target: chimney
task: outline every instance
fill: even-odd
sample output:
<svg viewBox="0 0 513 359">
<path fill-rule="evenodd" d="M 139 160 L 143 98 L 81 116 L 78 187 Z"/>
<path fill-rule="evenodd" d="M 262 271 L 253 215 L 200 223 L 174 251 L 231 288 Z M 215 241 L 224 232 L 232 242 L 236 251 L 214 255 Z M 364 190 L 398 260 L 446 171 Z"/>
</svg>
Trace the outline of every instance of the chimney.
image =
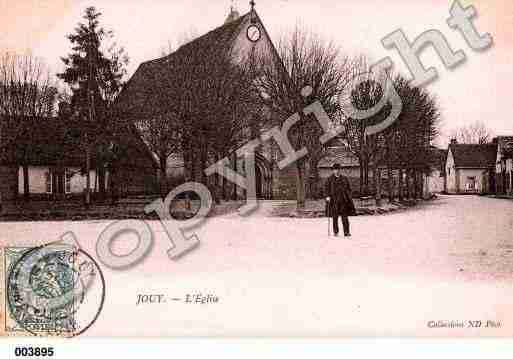
<svg viewBox="0 0 513 359">
<path fill-rule="evenodd" d="M 233 5 L 233 2 L 231 8 L 230 6 L 230 11 L 224 23 L 225 24 L 229 23 L 236 20 L 240 17 L 240 14 Z"/>
<path fill-rule="evenodd" d="M 458 143 L 456 138 L 452 138 L 450 141 L 450 145 L 454 145 Z"/>
</svg>

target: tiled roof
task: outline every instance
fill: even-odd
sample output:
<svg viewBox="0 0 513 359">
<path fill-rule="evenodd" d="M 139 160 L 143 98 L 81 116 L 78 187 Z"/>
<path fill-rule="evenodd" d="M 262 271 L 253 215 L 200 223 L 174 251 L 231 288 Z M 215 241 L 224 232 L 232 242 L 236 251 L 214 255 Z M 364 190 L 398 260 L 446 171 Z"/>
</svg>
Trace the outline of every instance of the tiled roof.
<svg viewBox="0 0 513 359">
<path fill-rule="evenodd" d="M 473 168 L 486 168 L 494 166 L 495 164 L 497 153 L 497 144 L 452 144 L 448 146 L 453 156 L 456 167 Z"/>
<path fill-rule="evenodd" d="M 10 143 L 6 148 L 0 161 L 4 164 L 12 164 L 17 163 L 16 156 L 21 156 L 20 150 L 25 147 L 28 151 L 27 156 L 27 161 L 29 165 L 54 165 L 58 163 L 63 165 L 72 166 L 81 166 L 85 163 L 84 150 L 77 145 L 74 145 L 72 135 L 67 129 L 59 118 L 45 118 L 43 119 L 36 118 L 26 120 L 33 122 L 28 125 L 28 130 L 21 136 L 21 130 L 10 130 L 3 133 L 13 140 L 18 136 L 19 139 Z M 92 155 L 92 165 L 94 165 L 94 155 Z"/>
<path fill-rule="evenodd" d="M 344 168 L 353 167 L 358 167 L 359 165 L 358 159 L 344 146 L 338 146 L 334 147 L 327 148 L 327 153 L 325 157 L 319 161 L 318 168 L 331 168 L 333 164 L 338 163 Z"/>
<path fill-rule="evenodd" d="M 239 31 L 239 27 L 251 13 L 248 13 L 235 20 L 227 23 L 183 45 L 174 52 L 167 56 L 146 62 L 141 64 L 118 97 L 117 102 L 118 106 L 123 110 L 135 115 L 142 114 L 155 108 L 156 103 L 153 101 L 161 101 L 155 95 L 163 90 L 166 82 L 170 82 L 181 77 L 176 72 L 184 72 L 184 67 L 193 66 L 192 59 L 197 59 L 199 54 L 201 54 L 201 61 L 209 61 L 209 59 L 220 56 L 224 56 L 231 50 L 235 37 Z"/>
</svg>

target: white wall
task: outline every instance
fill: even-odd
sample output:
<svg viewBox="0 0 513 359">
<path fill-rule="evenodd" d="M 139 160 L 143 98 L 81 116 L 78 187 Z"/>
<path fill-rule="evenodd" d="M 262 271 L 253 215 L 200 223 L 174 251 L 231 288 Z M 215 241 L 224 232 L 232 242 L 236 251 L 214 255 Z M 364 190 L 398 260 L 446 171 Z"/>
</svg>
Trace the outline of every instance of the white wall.
<svg viewBox="0 0 513 359">
<path fill-rule="evenodd" d="M 46 193 L 46 178 L 45 174 L 50 171 L 50 166 L 29 166 L 29 189 L 31 194 L 42 194 Z M 83 192 L 86 187 L 86 176 L 80 174 L 80 169 L 77 167 L 71 167 L 66 170 L 74 173 L 71 179 L 71 193 L 79 194 Z M 19 167 L 18 175 L 19 175 L 19 192 L 21 195 L 24 191 L 23 168 Z M 95 191 L 96 175 L 95 170 L 90 170 L 91 190 Z M 108 172 L 105 177 L 108 178 Z M 96 190 L 99 190 L 98 185 Z"/>
<path fill-rule="evenodd" d="M 74 173 L 71 179 L 71 193 L 82 193 L 86 187 L 87 179 L 86 174 L 82 175 L 79 168 L 74 167 L 72 168 L 67 168 L 67 171 Z M 96 192 L 99 190 L 99 184 L 96 184 L 97 179 L 95 170 L 90 170 L 90 181 L 91 191 Z M 105 182 L 108 183 L 108 181 Z"/>
<path fill-rule="evenodd" d="M 447 179 L 446 183 L 447 188 L 446 189 L 448 193 L 456 193 L 458 192 L 457 183 L 457 178 L 458 172 L 455 167 L 454 164 L 454 159 L 452 153 L 453 152 L 449 149 L 447 157 L 445 169 L 446 175 L 446 179 Z"/>
<path fill-rule="evenodd" d="M 30 193 L 39 194 L 46 193 L 46 179 L 45 175 L 49 170 L 49 166 L 29 166 L 28 171 L 29 169 L 29 189 Z M 19 177 L 18 185 L 19 183 L 19 192 L 20 194 L 24 193 L 24 184 L 23 169 L 20 165 L 18 173 Z"/>
<path fill-rule="evenodd" d="M 429 193 L 439 193 L 443 191 L 444 191 L 444 177 L 440 177 L 441 170 L 433 170 L 430 174 L 430 175 L 426 177 L 426 186 L 425 190 Z"/>
</svg>

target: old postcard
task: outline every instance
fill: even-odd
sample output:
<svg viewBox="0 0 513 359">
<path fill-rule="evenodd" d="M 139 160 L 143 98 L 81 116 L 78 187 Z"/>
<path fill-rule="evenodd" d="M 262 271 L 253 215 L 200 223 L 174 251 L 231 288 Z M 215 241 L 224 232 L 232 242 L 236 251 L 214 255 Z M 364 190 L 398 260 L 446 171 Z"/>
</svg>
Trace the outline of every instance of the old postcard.
<svg viewBox="0 0 513 359">
<path fill-rule="evenodd" d="M 508 98 L 513 81 L 513 3 L 509 0 L 329 1 L 225 0 L 169 1 L 95 0 L 21 0 L 0 5 L 0 337 L 163 337 L 180 336 L 281 337 L 398 336 L 421 337 L 511 337 L 513 330 L 513 111 Z"/>
</svg>

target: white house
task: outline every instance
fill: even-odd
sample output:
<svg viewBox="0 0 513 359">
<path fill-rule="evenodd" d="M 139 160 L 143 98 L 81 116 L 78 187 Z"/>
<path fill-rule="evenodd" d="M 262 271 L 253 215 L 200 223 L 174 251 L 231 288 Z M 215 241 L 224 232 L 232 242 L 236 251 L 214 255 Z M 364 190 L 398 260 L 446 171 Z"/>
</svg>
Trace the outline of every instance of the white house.
<svg viewBox="0 0 513 359">
<path fill-rule="evenodd" d="M 458 144 L 454 139 L 449 146 L 445 166 L 446 180 L 445 189 L 447 193 L 455 194 L 460 193 L 485 193 L 490 191 L 493 187 L 490 181 L 493 175 L 497 153 L 497 144 Z"/>
<path fill-rule="evenodd" d="M 29 176 L 29 192 L 32 194 L 82 194 L 86 187 L 87 179 L 85 173 L 81 173 L 80 167 L 65 167 L 58 171 L 50 164 L 45 166 L 28 166 Z M 91 192 L 99 192 L 99 180 L 95 170 L 90 170 Z M 18 194 L 24 194 L 24 183 L 23 168 L 19 166 L 18 175 Z"/>
<path fill-rule="evenodd" d="M 13 199 L 26 192 L 25 178 L 28 178 L 28 194 L 33 196 L 57 198 L 63 196 L 83 193 L 86 187 L 86 177 L 84 169 L 85 158 L 83 149 L 74 141 L 66 135 L 68 129 L 62 126 L 62 121 L 57 118 L 47 118 L 36 121 L 23 142 L 19 145 L 9 147 L 0 160 L 0 175 L 2 182 L 0 186 L 0 193 L 7 199 Z M 96 157 L 93 152 L 91 159 L 91 166 L 90 175 L 92 191 L 100 191 L 100 181 L 104 180 L 102 188 L 107 188 L 108 178 L 107 169 L 98 177 L 96 173 Z"/>
</svg>

